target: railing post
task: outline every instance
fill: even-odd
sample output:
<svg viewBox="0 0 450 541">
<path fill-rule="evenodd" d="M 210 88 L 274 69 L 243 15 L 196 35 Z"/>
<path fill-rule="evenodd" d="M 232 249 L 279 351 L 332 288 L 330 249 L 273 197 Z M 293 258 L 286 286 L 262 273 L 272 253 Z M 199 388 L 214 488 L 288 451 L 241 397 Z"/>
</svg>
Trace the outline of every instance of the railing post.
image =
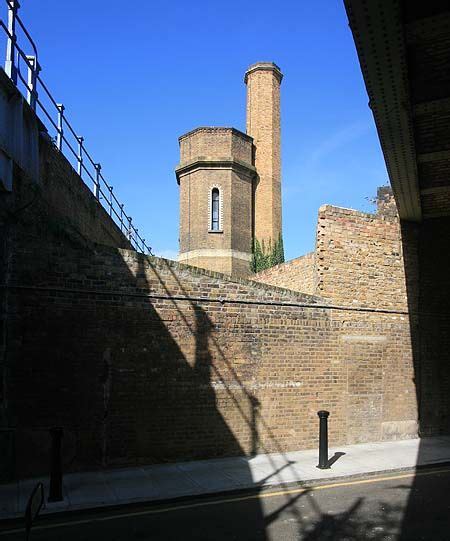
<svg viewBox="0 0 450 541">
<path fill-rule="evenodd" d="M 123 230 L 123 211 L 124 205 L 122 204 L 120 204 L 120 226 L 122 232 Z"/>
<path fill-rule="evenodd" d="M 96 175 L 94 185 L 94 195 L 99 201 L 100 197 L 100 179 L 101 165 L 102 164 L 99 163 L 95 164 Z"/>
<path fill-rule="evenodd" d="M 58 114 L 58 123 L 57 121 L 58 126 L 57 137 L 57 147 L 59 151 L 62 151 L 63 137 L 64 132 L 63 123 L 64 112 L 65 108 L 63 104 L 57 104 Z"/>
<path fill-rule="evenodd" d="M 109 198 L 109 212 L 110 216 L 112 216 L 112 212 L 113 198 L 113 187 L 111 186 L 109 186 L 110 195 Z"/>
<path fill-rule="evenodd" d="M 37 87 L 37 76 L 40 70 L 40 67 L 35 56 L 26 55 L 29 64 L 27 67 L 27 101 L 30 105 L 34 112 L 36 110 L 37 96 L 38 98 Z"/>
<path fill-rule="evenodd" d="M 127 236 L 129 241 L 131 242 L 132 238 L 132 219 L 133 218 L 129 217 L 128 218 L 129 225 L 128 232 Z"/>
<path fill-rule="evenodd" d="M 142 253 L 145 254 L 145 238 L 143 238 L 141 239 L 142 247 Z"/>
<path fill-rule="evenodd" d="M 17 38 L 16 31 L 16 18 L 17 12 L 20 6 L 18 0 L 8 0 L 8 32 L 12 37 L 8 36 L 7 41 L 7 45 L 5 67 L 5 73 L 9 76 L 13 83 L 17 85 L 17 67 L 15 63 L 16 47 Z"/>
<path fill-rule="evenodd" d="M 317 467 L 320 469 L 329 469 L 328 460 L 328 420 L 329 412 L 322 410 L 318 412 L 319 420 L 320 418 L 319 437 L 319 463 Z"/>
<path fill-rule="evenodd" d="M 82 174 L 83 164 L 83 144 L 84 138 L 80 136 L 81 137 L 77 137 L 78 145 L 77 170 L 78 174 L 81 178 Z"/>
<path fill-rule="evenodd" d="M 52 452 L 51 461 L 50 481 L 48 502 L 63 501 L 62 488 L 62 465 L 61 446 L 63 434 L 63 427 L 54 427 L 50 429 L 50 434 L 52 439 L 51 454 Z"/>
</svg>

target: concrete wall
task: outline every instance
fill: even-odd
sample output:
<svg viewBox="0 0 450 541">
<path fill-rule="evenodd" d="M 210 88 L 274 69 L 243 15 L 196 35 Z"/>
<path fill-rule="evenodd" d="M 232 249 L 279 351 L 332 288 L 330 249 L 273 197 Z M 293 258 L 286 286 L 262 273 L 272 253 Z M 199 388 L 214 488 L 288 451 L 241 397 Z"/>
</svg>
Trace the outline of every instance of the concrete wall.
<svg viewBox="0 0 450 541">
<path fill-rule="evenodd" d="M 20 437 L 13 438 L 17 428 L 9 415 L 11 399 L 9 392 L 14 367 L 9 364 L 10 342 L 8 333 L 22 314 L 14 312 L 19 308 L 10 303 L 11 285 L 18 272 L 36 287 L 45 280 L 53 255 L 58 254 L 63 258 L 65 246 L 86 242 L 125 248 L 130 247 L 129 243 L 66 159 L 55 147 L 42 124 L 21 95 L 0 69 L 0 115 L 2 122 L 0 139 L 0 354 L 0 480 L 9 478 L 11 474 L 11 461 L 14 454 L 14 439 L 21 449 Z M 47 310 L 42 310 L 41 316 L 35 323 L 37 329 L 45 320 Z M 29 254 L 34 254 L 22 268 L 17 261 Z M 70 276 L 70 261 L 61 271 L 67 280 Z M 18 342 L 27 338 L 16 334 L 14 339 Z M 32 378 L 32 368 L 24 368 Z"/>
</svg>

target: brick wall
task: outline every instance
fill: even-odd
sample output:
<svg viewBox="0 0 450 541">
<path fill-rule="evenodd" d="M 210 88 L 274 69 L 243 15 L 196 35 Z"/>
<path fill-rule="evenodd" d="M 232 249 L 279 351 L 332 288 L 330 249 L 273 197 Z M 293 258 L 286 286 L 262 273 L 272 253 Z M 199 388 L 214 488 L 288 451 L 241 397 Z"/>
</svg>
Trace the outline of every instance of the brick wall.
<svg viewBox="0 0 450 541">
<path fill-rule="evenodd" d="M 245 163 L 252 164 L 253 159 L 252 154 L 252 138 L 236 129 L 232 128 L 216 127 L 199 127 L 179 137 L 180 151 L 180 165 L 200 158 L 217 159 L 232 157 Z"/>
<path fill-rule="evenodd" d="M 405 314 L 329 308 L 323 299 L 249 281 L 228 279 L 224 276 L 126 250 L 94 244 L 71 229 L 55 227 L 52 208 L 40 197 L 24 209 L 19 199 L 28 197 L 27 181 L 16 177 L 14 195 L 18 211 L 10 232 L 14 241 L 7 264 L 7 300 L 2 317 L 6 328 L 3 409 L 3 426 L 14 427 L 17 454 L 16 475 L 25 476 L 48 468 L 48 426 L 65 426 L 65 468 L 73 470 L 261 452 L 273 452 L 316 447 L 319 409 L 330 409 L 330 440 L 332 445 L 410 436 L 416 432 L 416 412 L 409 322 Z"/>
<path fill-rule="evenodd" d="M 379 308 L 390 308 L 406 309 L 407 303 L 402 244 L 399 222 L 397 216 L 377 214 L 369 214 L 347 209 L 326 205 L 319 208 L 316 251 L 316 267 L 318 275 L 318 284 L 316 292 L 338 303 L 372 306 Z"/>
<path fill-rule="evenodd" d="M 251 276 L 251 280 L 288 289 L 295 291 L 302 292 L 314 295 L 316 291 L 317 283 L 317 275 L 315 267 L 315 252 L 310 253 L 287 262 L 275 266 Z"/>
<path fill-rule="evenodd" d="M 339 304 L 405 310 L 407 306 L 407 294 L 405 277 L 402 236 L 394 199 L 390 188 L 382 187 L 377 190 L 377 214 L 364 213 L 355 210 L 326 205 L 319 208 L 316 236 L 316 248 L 314 252 L 259 273 L 252 277 L 253 280 L 311 294 L 317 294 Z"/>
</svg>

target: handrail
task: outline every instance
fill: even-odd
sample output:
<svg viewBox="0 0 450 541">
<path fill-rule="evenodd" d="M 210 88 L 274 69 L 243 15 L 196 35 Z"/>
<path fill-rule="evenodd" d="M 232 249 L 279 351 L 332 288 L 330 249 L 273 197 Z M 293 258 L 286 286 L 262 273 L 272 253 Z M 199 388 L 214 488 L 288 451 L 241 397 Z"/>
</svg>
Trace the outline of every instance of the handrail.
<svg viewBox="0 0 450 541">
<path fill-rule="evenodd" d="M 77 165 L 77 172 L 82 179 L 84 172 L 92 182 L 93 192 L 96 198 L 105 209 L 135 250 L 144 253 L 152 254 L 151 248 L 141 236 L 133 223 L 132 217 L 125 212 L 124 207 L 117 198 L 112 185 L 108 184 L 101 171 L 101 165 L 94 160 L 83 144 L 84 140 L 72 126 L 64 113 L 65 107 L 56 101 L 40 75 L 41 67 L 38 61 L 38 53 L 37 46 L 17 13 L 20 6 L 18 0 L 5 0 L 8 7 L 8 27 L 0 18 L 0 27 L 7 36 L 7 48 L 5 70 L 14 84 L 18 87 L 18 78 L 27 92 L 27 100 L 34 111 L 39 108 L 56 133 L 54 142 L 57 149 L 63 153 L 63 146 L 69 150 Z M 34 55 L 27 55 L 19 43 L 15 27 L 17 22 L 32 47 Z M 37 91 L 38 83 L 43 90 L 50 103 L 56 110 L 56 121 L 40 98 Z M 71 142 L 65 135 L 65 126 L 77 143 L 78 151 L 74 149 Z M 21 73 L 19 60 L 23 61 L 27 69 L 27 75 L 26 79 Z M 95 171 L 94 176 L 83 161 L 85 157 Z"/>
<path fill-rule="evenodd" d="M 21 19 L 17 13 L 17 9 L 21 6 L 20 5 L 17 1 L 18 0 L 6 0 L 6 2 L 10 8 L 11 9 L 16 9 L 15 19 L 19 24 L 22 30 L 28 39 L 33 49 L 36 59 L 38 58 L 38 52 L 36 44 L 27 30 Z"/>
</svg>

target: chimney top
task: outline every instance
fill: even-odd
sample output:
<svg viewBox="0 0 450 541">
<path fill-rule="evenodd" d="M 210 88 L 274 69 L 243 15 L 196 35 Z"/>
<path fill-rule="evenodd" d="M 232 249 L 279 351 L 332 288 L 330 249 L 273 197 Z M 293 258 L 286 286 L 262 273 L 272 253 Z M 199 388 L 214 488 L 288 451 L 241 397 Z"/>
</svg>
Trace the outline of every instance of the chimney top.
<svg viewBox="0 0 450 541">
<path fill-rule="evenodd" d="M 280 84 L 283 76 L 279 67 L 275 63 L 271 62 L 258 62 L 251 65 L 247 70 L 244 77 L 244 83 L 247 84 L 248 76 L 252 73 L 256 71 L 273 71 L 274 75 L 278 80 Z"/>
</svg>

